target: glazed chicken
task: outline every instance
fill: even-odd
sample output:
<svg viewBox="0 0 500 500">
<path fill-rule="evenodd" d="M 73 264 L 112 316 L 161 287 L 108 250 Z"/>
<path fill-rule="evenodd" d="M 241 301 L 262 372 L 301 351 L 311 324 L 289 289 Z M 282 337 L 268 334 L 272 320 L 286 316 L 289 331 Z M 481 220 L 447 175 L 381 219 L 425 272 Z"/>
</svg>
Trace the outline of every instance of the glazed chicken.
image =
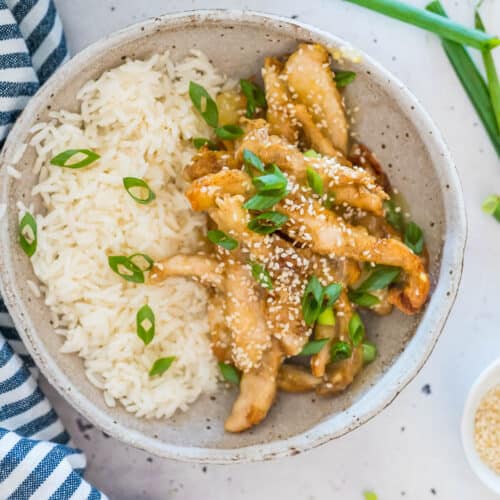
<svg viewBox="0 0 500 500">
<path fill-rule="evenodd" d="M 209 221 L 208 238 L 213 246 L 204 253 L 172 256 L 155 264 L 149 278 L 153 282 L 179 276 L 196 280 L 209 291 L 208 316 L 212 349 L 219 363 L 229 365 L 240 374 L 239 392 L 225 426 L 228 432 L 241 432 L 261 422 L 270 410 L 279 390 L 289 392 L 313 391 L 325 396 L 341 392 L 351 385 L 363 366 L 374 359 L 376 350 L 366 339 L 365 328 L 359 310 L 388 315 L 394 306 L 406 314 L 417 314 L 425 305 L 431 288 L 424 241 L 415 241 L 405 232 L 409 222 L 399 218 L 390 182 L 374 155 L 364 145 L 356 144 L 349 153 L 349 129 L 342 96 L 337 88 L 327 49 L 317 44 L 302 44 L 285 60 L 266 58 L 262 72 L 267 109 L 260 110 L 257 116 L 243 116 L 243 109 L 228 114 L 237 117 L 241 132 L 236 138 L 217 143 L 217 150 L 203 145 L 185 168 L 186 196 L 193 210 L 206 213 Z M 241 105 L 248 97 L 232 100 Z M 389 214 L 387 202 L 395 210 Z"/>
</svg>

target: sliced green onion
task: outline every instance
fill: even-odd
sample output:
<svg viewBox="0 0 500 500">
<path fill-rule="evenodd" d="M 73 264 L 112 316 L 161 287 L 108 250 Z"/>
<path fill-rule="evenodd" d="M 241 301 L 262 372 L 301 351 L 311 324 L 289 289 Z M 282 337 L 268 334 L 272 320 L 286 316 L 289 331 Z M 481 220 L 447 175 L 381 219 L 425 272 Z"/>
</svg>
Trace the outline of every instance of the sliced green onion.
<svg viewBox="0 0 500 500">
<path fill-rule="evenodd" d="M 233 365 L 227 364 L 223 362 L 219 362 L 218 365 L 220 371 L 224 379 L 228 382 L 239 386 L 240 380 L 240 375 L 236 368 Z"/>
<path fill-rule="evenodd" d="M 250 210 L 265 210 L 272 207 L 288 195 L 288 179 L 274 163 L 266 168 L 264 175 L 258 176 L 253 178 L 252 181 L 257 190 L 257 194 L 244 203 L 244 208 Z"/>
<path fill-rule="evenodd" d="M 218 109 L 216 103 L 209 94 L 204 87 L 192 81 L 189 83 L 189 96 L 194 106 L 208 125 L 214 128 L 218 128 Z"/>
<path fill-rule="evenodd" d="M 309 166 L 306 170 L 307 181 L 313 192 L 319 195 L 323 195 L 323 180 L 317 171 L 310 167 Z"/>
<path fill-rule="evenodd" d="M 459 44 L 446 40 L 442 40 L 443 47 L 459 79 L 471 102 L 475 108 L 487 132 L 498 155 L 500 155 L 500 133 L 496 121 L 495 113 L 492 105 L 488 88 L 484 79 L 466 49 Z M 430 11 L 442 16 L 446 16 L 446 12 L 439 1 L 434 1 L 425 7 Z"/>
<path fill-rule="evenodd" d="M 238 247 L 238 242 L 234 239 L 229 236 L 221 230 L 209 230 L 207 233 L 207 237 L 211 242 L 220 246 L 228 250 L 232 250 Z"/>
<path fill-rule="evenodd" d="M 150 306 L 146 304 L 139 309 L 136 315 L 136 329 L 138 337 L 147 345 L 153 340 L 155 333 L 155 316 L 153 311 Z"/>
<path fill-rule="evenodd" d="M 404 222 L 401 207 L 398 206 L 393 199 L 384 201 L 383 205 L 385 213 L 385 217 L 388 223 L 395 229 L 400 232 L 402 232 L 404 227 Z"/>
<path fill-rule="evenodd" d="M 50 163 L 57 166 L 74 169 L 79 169 L 87 166 L 99 159 L 100 155 L 91 150 L 85 149 L 69 149 L 57 155 L 51 159 Z M 85 158 L 79 161 L 72 163 L 67 163 L 71 158 L 77 154 L 81 154 L 85 156 Z"/>
<path fill-rule="evenodd" d="M 335 199 L 335 194 L 333 191 L 329 191 L 331 192 L 328 192 L 326 200 L 323 201 L 323 206 L 329 210 L 331 210 L 334 205 Z"/>
<path fill-rule="evenodd" d="M 305 152 L 304 151 L 304 156 L 310 158 L 320 158 L 321 156 L 321 154 L 320 154 L 313 149 L 311 149 Z"/>
<path fill-rule="evenodd" d="M 321 312 L 321 309 L 323 301 L 323 288 L 317 277 L 314 274 L 309 280 L 303 295 L 302 302 L 302 311 L 305 323 L 310 326 L 315 322 Z"/>
<path fill-rule="evenodd" d="M 399 276 L 401 272 L 401 269 L 397 267 L 381 265 L 378 265 L 373 268 L 373 272 L 371 274 L 355 291 L 362 292 L 368 292 L 377 290 L 385 288 L 395 281 Z"/>
<path fill-rule="evenodd" d="M 35 219 L 31 213 L 26 212 L 22 218 L 19 224 L 19 243 L 21 247 L 25 253 L 28 257 L 32 257 L 36 251 L 37 247 L 37 224 Z"/>
<path fill-rule="evenodd" d="M 494 195 L 489 195 L 485 200 L 482 205 L 482 209 L 485 213 L 493 216 L 496 220 L 500 222 L 500 196 Z"/>
<path fill-rule="evenodd" d="M 486 70 L 489 91 L 490 93 L 490 98 L 496 119 L 498 129 L 500 132 L 500 83 L 491 49 L 486 49 L 482 51 L 483 62 Z M 475 16 L 475 27 L 481 31 L 486 32 L 485 28 L 479 13 L 476 9 Z"/>
<path fill-rule="evenodd" d="M 415 254 L 419 255 L 422 253 L 424 245 L 424 235 L 422 230 L 415 222 L 411 222 L 405 227 L 404 240 L 405 245 L 409 247 Z"/>
<path fill-rule="evenodd" d="M 348 325 L 348 329 L 350 338 L 354 346 L 359 345 L 363 339 L 365 334 L 365 328 L 360 316 L 356 313 L 354 313 L 351 318 Z"/>
<path fill-rule="evenodd" d="M 145 279 L 144 276 L 144 272 L 126 256 L 108 256 L 108 263 L 110 267 L 114 272 L 127 281 L 138 283 L 144 283 Z"/>
<path fill-rule="evenodd" d="M 299 355 L 308 356 L 318 354 L 322 349 L 328 342 L 330 339 L 326 338 L 324 339 L 312 340 L 307 343 L 303 348 Z"/>
<path fill-rule="evenodd" d="M 365 292 L 360 292 L 356 290 L 350 290 L 348 295 L 350 301 L 360 306 L 365 307 L 371 307 L 380 303 L 379 298 L 369 293 Z"/>
<path fill-rule="evenodd" d="M 128 257 L 129 260 L 140 269 L 144 272 L 151 270 L 154 264 L 154 260 L 146 254 L 140 253 L 135 253 Z M 143 263 L 137 262 L 138 258 L 139 258 L 146 262 L 146 266 L 144 266 L 144 261 Z"/>
<path fill-rule="evenodd" d="M 357 75 L 355 72 L 351 71 L 336 71 L 334 72 L 335 76 L 334 78 L 336 83 L 337 88 L 343 88 L 354 81 Z"/>
<path fill-rule="evenodd" d="M 248 166 L 254 167 L 254 168 L 263 173 L 265 173 L 265 167 L 262 161 L 251 151 L 247 149 L 243 149 L 243 162 Z"/>
<path fill-rule="evenodd" d="M 161 375 L 167 371 L 175 360 L 176 358 L 175 356 L 166 357 L 162 358 L 156 360 L 153 365 L 149 372 L 149 376 Z"/>
<path fill-rule="evenodd" d="M 249 263 L 251 267 L 251 271 L 253 278 L 265 288 L 268 289 L 273 289 L 273 284 L 272 279 L 268 271 L 263 265 L 259 263 L 254 261 L 250 261 Z"/>
<path fill-rule="evenodd" d="M 365 342 L 362 344 L 363 358 L 364 363 L 368 363 L 373 362 L 377 355 L 377 348 L 373 343 L 369 342 Z"/>
<path fill-rule="evenodd" d="M 272 192 L 277 193 L 286 191 L 288 184 L 287 178 L 276 165 L 269 166 L 264 175 L 258 176 L 253 178 L 252 181 L 258 192 L 262 194 L 265 192 Z"/>
<path fill-rule="evenodd" d="M 216 144 L 210 140 L 206 138 L 202 138 L 201 137 L 197 138 L 193 138 L 192 143 L 193 141 L 193 144 L 196 149 L 201 149 L 205 145 L 209 148 L 207 149 L 214 151 L 218 149 Z"/>
<path fill-rule="evenodd" d="M 330 351 L 331 355 L 331 361 L 334 362 L 346 359 L 350 357 L 352 353 L 352 349 L 349 343 L 342 341 L 338 341 L 333 344 Z"/>
<path fill-rule="evenodd" d="M 342 291 L 342 284 L 338 283 L 332 283 L 323 288 L 323 302 L 321 311 L 323 312 L 326 309 L 330 308 L 336 302 L 340 295 Z M 326 298 L 326 304 L 324 301 Z"/>
<path fill-rule="evenodd" d="M 243 129 L 235 125 L 224 125 L 226 126 L 219 127 L 215 129 L 215 134 L 220 138 L 224 140 L 234 140 L 244 135 Z"/>
<path fill-rule="evenodd" d="M 439 16 L 431 12 L 394 0 L 345 0 L 347 1 L 370 9 L 385 15 L 416 26 L 435 33 L 444 38 L 459 43 L 480 49 L 493 48 L 500 45 L 500 39 L 477 30 L 471 29 L 447 19 L 443 19 Z"/>
<path fill-rule="evenodd" d="M 149 186 L 143 179 L 132 177 L 124 177 L 123 180 L 123 184 L 125 188 L 128 193 L 137 203 L 142 204 L 148 204 L 152 202 L 156 197 L 155 193 L 151 190 Z"/>
<path fill-rule="evenodd" d="M 253 118 L 258 108 L 265 109 L 267 105 L 266 101 L 265 92 L 258 86 L 252 82 L 248 80 L 242 79 L 240 82 L 240 86 L 243 94 L 245 95 L 247 103 L 246 108 L 246 114 L 247 118 Z"/>
<path fill-rule="evenodd" d="M 321 312 L 317 319 L 317 323 L 318 325 L 329 326 L 334 326 L 336 322 L 334 313 L 332 308 L 331 307 L 327 307 L 323 312 Z"/>
<path fill-rule="evenodd" d="M 243 205 L 245 209 L 252 210 L 266 210 L 271 208 L 282 200 L 286 195 L 280 194 L 271 194 L 256 194 L 251 198 Z"/>
<path fill-rule="evenodd" d="M 272 211 L 270 212 L 265 212 L 255 217 L 249 222 L 247 226 L 250 230 L 259 234 L 270 234 L 280 229 L 283 224 L 287 221 L 289 217 L 287 215 Z"/>
</svg>

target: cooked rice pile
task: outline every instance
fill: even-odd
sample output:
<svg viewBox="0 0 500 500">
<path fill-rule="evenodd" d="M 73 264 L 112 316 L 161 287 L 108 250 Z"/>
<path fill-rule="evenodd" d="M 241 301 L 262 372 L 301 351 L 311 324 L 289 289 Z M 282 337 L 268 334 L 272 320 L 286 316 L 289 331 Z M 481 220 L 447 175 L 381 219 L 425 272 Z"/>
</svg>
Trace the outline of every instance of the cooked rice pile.
<svg viewBox="0 0 500 500">
<path fill-rule="evenodd" d="M 497 385 L 489 390 L 480 403 L 475 416 L 475 442 L 477 450 L 482 460 L 494 471 L 500 475 L 500 385 Z"/>
<path fill-rule="evenodd" d="M 32 260 L 35 272 L 43 284 L 47 304 L 51 309 L 57 333 L 64 336 L 63 353 L 79 353 L 84 360 L 86 375 L 93 384 L 103 390 L 106 403 L 112 407 L 118 401 L 138 416 L 159 418 L 172 415 L 178 408 L 183 410 L 203 392 L 215 390 L 217 375 L 216 364 L 207 339 L 206 293 L 201 287 L 185 279 L 172 279 L 154 286 L 129 283 L 116 275 L 108 266 L 107 255 L 129 255 L 139 252 L 158 259 L 181 252 L 193 252 L 200 248 L 205 227 L 205 217 L 192 212 L 183 194 L 182 169 L 194 153 L 189 138 L 210 135 L 208 127 L 193 110 L 187 91 L 190 80 L 196 80 L 214 95 L 227 83 L 202 53 L 194 53 L 180 63 L 174 64 L 166 55 L 156 55 L 146 61 L 129 61 L 85 85 L 78 94 L 82 112 L 76 114 L 63 111 L 51 114 L 51 123 L 35 125 L 32 142 L 38 153 L 35 169 L 41 180 L 33 191 L 34 195 L 40 194 L 47 210 L 47 215 L 37 217 L 39 234 L 37 251 Z M 63 150 L 88 147 L 101 155 L 101 160 L 86 168 L 75 170 L 50 165 L 49 160 Z M 156 315 L 156 334 L 152 343 L 146 347 L 136 333 L 136 311 L 148 302 Z M 137 204 L 124 189 L 122 182 L 125 176 L 144 178 L 158 197 L 149 205 Z M 177 359 L 163 376 L 149 377 L 148 372 L 156 359 L 174 355 Z"/>
</svg>

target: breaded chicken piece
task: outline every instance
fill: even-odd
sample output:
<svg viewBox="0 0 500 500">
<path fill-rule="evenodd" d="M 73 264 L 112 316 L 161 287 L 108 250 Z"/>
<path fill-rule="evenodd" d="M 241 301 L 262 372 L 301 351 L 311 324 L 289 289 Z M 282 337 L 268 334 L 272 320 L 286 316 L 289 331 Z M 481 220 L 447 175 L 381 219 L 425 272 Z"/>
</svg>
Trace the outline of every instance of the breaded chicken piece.
<svg viewBox="0 0 500 500">
<path fill-rule="evenodd" d="M 325 47 L 318 44 L 309 44 L 301 43 L 295 52 L 290 55 L 285 65 L 284 71 L 288 78 L 287 82 L 290 93 L 296 100 L 305 105 L 313 117 L 315 123 L 320 129 L 325 131 L 325 135 L 329 138 L 334 148 L 340 151 L 343 155 L 347 155 L 348 137 L 348 127 L 341 95 L 337 89 L 329 63 L 329 54 Z"/>
<path fill-rule="evenodd" d="M 298 139 L 298 129 L 292 115 L 294 111 L 293 105 L 289 95 L 285 80 L 282 76 L 282 65 L 280 61 L 271 57 L 266 57 L 262 73 L 265 86 L 266 99 L 267 103 L 267 117 L 272 133 L 282 136 L 290 143 L 295 144 Z"/>
<path fill-rule="evenodd" d="M 273 341 L 271 348 L 264 353 L 261 366 L 243 374 L 240 384 L 240 392 L 233 406 L 231 413 L 225 423 L 225 429 L 230 432 L 242 432 L 259 423 L 265 418 L 275 399 L 277 390 L 277 378 L 279 369 L 283 360 L 283 355 L 277 341 Z"/>
</svg>

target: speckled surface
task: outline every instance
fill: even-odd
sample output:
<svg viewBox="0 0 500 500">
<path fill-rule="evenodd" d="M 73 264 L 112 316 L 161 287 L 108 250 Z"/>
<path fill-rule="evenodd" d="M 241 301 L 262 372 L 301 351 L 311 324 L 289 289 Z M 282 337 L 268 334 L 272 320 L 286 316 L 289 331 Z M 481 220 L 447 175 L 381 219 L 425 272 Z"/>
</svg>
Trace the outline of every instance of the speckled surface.
<svg viewBox="0 0 500 500">
<path fill-rule="evenodd" d="M 259 1 L 244 4 L 231 1 L 212 3 L 206 1 L 165 3 L 158 0 L 145 2 L 138 6 L 127 1 L 59 0 L 58 5 L 74 52 L 103 35 L 130 23 L 162 12 L 205 7 L 246 7 L 298 18 L 344 37 L 368 52 L 403 80 L 423 102 L 443 131 L 457 162 L 464 184 L 470 227 L 468 254 L 461 294 L 443 336 L 430 361 L 419 376 L 389 409 L 361 429 L 344 438 L 306 454 L 272 463 L 222 467 L 185 465 L 149 457 L 144 453 L 130 449 L 87 427 L 57 396 L 52 397 L 79 446 L 87 451 L 90 461 L 88 477 L 113 498 L 171 498 L 175 499 L 220 498 L 312 498 L 357 499 L 364 489 L 375 489 L 381 499 L 420 498 L 494 498 L 485 491 L 469 470 L 462 453 L 459 438 L 459 422 L 461 409 L 468 387 L 483 365 L 500 353 L 500 340 L 496 327 L 495 270 L 500 271 L 495 250 L 500 242 L 500 227 L 480 213 L 480 201 L 492 189 L 500 190 L 500 165 L 468 102 L 449 67 L 436 40 L 431 36 L 336 0 L 325 2 L 313 0 L 304 5 L 294 2 L 276 1 L 270 9 L 267 2 Z M 465 22 L 472 15 L 465 2 L 445 2 L 451 14 Z M 485 20 L 500 29 L 500 6 L 491 1 L 485 5 Z"/>
</svg>

